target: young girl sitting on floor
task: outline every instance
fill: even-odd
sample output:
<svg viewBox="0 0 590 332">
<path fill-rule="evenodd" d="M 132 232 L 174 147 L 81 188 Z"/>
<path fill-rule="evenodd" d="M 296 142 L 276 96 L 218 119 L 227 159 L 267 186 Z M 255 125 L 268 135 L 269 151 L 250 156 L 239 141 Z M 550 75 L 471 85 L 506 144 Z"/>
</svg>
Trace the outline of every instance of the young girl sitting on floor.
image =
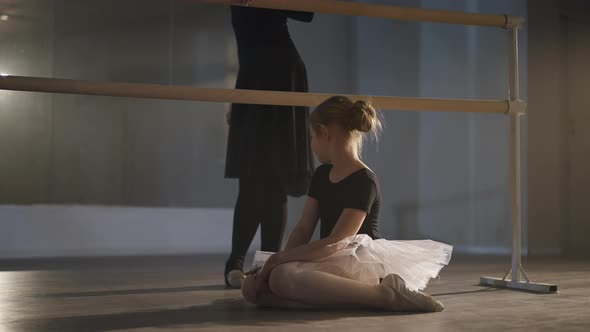
<svg viewBox="0 0 590 332">
<path fill-rule="evenodd" d="M 359 158 L 365 133 L 377 133 L 381 126 L 375 110 L 365 101 L 353 102 L 346 97 L 336 96 L 325 101 L 313 111 L 310 117 L 312 148 L 322 165 L 316 169 L 301 218 L 292 232 L 284 249 L 269 257 L 262 268 L 248 276 L 243 282 L 242 293 L 246 300 L 261 306 L 290 308 L 313 307 L 357 307 L 382 309 L 392 311 L 414 311 L 435 312 L 443 310 L 443 305 L 432 297 L 422 292 L 431 278 L 436 277 L 444 265 L 448 264 L 452 250 L 452 246 L 428 240 L 408 241 L 391 241 L 379 238 L 378 218 L 381 200 L 379 183 L 376 176 Z M 311 236 L 320 220 L 320 240 L 311 241 Z"/>
</svg>

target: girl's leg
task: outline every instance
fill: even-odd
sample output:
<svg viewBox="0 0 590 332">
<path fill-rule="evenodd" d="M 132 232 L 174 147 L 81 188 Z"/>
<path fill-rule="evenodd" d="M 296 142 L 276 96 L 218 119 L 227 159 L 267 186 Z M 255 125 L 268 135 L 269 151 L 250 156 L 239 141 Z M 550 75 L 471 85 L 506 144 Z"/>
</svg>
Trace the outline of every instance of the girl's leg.
<svg viewBox="0 0 590 332">
<path fill-rule="evenodd" d="M 290 309 L 305 309 L 312 308 L 312 306 L 307 305 L 297 302 L 285 299 L 278 296 L 274 294 L 268 289 L 264 290 L 258 294 L 256 294 L 256 281 L 253 276 L 248 276 L 244 281 L 242 285 L 242 294 L 247 301 L 253 304 L 256 304 L 261 307 L 266 307 Z"/>
<path fill-rule="evenodd" d="M 360 307 L 386 309 L 391 310 L 394 306 L 395 293 L 391 288 L 378 284 L 365 283 L 322 271 L 300 268 L 299 263 L 288 263 L 276 267 L 271 273 L 269 283 L 272 293 L 282 298 L 308 305 L 338 307 Z"/>
<path fill-rule="evenodd" d="M 244 297 L 253 303 L 263 306 L 286 308 L 357 308 L 361 307 L 382 309 L 390 311 L 413 312 L 438 312 L 443 310 L 444 306 L 429 295 L 419 291 L 409 289 L 402 278 L 394 274 L 386 276 L 382 283 L 364 283 L 341 276 L 342 272 L 337 269 L 319 269 L 300 268 L 307 263 L 287 263 L 272 270 L 268 289 L 257 295 L 255 287 L 256 282 L 253 278 L 249 278 L 243 289 Z"/>
</svg>

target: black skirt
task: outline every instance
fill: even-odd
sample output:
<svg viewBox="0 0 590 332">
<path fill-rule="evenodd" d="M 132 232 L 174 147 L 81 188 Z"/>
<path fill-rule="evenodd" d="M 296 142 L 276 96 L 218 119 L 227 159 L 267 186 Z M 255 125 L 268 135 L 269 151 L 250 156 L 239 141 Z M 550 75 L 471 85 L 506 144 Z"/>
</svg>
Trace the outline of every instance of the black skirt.
<svg viewBox="0 0 590 332">
<path fill-rule="evenodd" d="M 306 194 L 310 179 L 314 169 L 312 152 L 310 147 L 309 112 L 307 107 L 278 106 L 233 104 L 231 108 L 231 117 L 228 140 L 225 175 L 229 178 L 252 177 L 269 177 L 282 178 L 288 195 L 299 197 Z M 240 67 L 236 84 L 237 89 L 308 92 L 306 68 L 293 43 L 289 40 L 265 45 L 257 44 L 254 49 L 240 51 Z"/>
</svg>

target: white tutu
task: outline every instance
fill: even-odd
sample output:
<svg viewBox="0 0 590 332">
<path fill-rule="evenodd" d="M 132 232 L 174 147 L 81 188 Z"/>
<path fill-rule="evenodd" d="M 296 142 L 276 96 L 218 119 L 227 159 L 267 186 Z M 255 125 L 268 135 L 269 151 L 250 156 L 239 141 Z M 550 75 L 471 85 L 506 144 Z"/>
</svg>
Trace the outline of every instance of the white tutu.
<svg viewBox="0 0 590 332">
<path fill-rule="evenodd" d="M 333 254 L 320 260 L 309 262 L 302 262 L 300 267 L 328 271 L 333 271 L 355 280 L 371 283 L 377 282 L 379 278 L 383 278 L 388 275 L 394 273 L 402 277 L 411 289 L 420 290 L 424 289 L 431 278 L 435 278 L 443 267 L 450 262 L 452 251 L 452 246 L 430 240 L 395 241 L 383 239 L 373 240 L 367 235 L 362 234 L 349 237 L 330 246 L 335 250 Z M 260 251 L 256 253 L 253 266 L 261 266 L 272 253 Z"/>
</svg>

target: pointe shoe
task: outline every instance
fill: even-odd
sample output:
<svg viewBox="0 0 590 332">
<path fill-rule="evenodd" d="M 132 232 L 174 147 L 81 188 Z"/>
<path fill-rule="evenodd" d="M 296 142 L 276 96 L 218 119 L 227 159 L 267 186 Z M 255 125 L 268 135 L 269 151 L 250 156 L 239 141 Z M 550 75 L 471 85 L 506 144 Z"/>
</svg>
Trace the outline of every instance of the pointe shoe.
<svg viewBox="0 0 590 332">
<path fill-rule="evenodd" d="M 417 312 L 440 312 L 444 310 L 444 306 L 438 301 L 431 296 L 420 291 L 410 289 L 402 278 L 396 274 L 390 274 L 384 278 L 381 284 L 393 290 L 395 296 L 392 311 Z"/>
</svg>

